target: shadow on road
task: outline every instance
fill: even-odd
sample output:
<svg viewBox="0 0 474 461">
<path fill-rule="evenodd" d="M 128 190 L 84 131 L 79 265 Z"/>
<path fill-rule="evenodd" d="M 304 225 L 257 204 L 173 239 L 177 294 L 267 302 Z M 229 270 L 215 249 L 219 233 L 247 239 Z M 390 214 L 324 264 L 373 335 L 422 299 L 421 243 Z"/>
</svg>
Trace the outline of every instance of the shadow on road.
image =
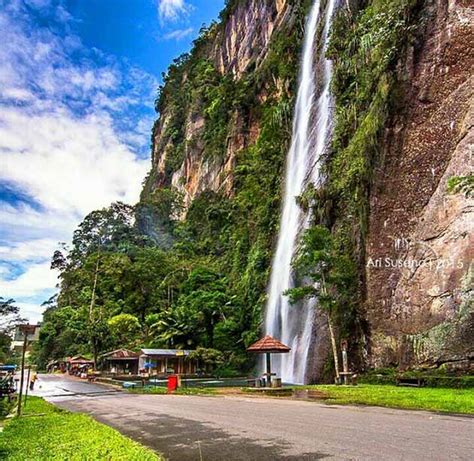
<svg viewBox="0 0 474 461">
<path fill-rule="evenodd" d="M 168 461 L 223 461 L 248 461 L 252 460 L 267 461 L 312 461 L 326 458 L 331 455 L 323 453 L 300 453 L 296 455 L 287 454 L 292 449 L 292 445 L 282 440 L 272 439 L 262 441 L 240 436 L 231 435 L 224 431 L 205 424 L 184 418 L 173 417 L 165 414 L 147 413 L 142 415 L 139 425 L 134 426 L 129 422 L 122 424 L 120 420 L 112 421 L 96 413 L 94 417 L 99 420 L 115 427 L 123 433 L 163 454 Z"/>
</svg>

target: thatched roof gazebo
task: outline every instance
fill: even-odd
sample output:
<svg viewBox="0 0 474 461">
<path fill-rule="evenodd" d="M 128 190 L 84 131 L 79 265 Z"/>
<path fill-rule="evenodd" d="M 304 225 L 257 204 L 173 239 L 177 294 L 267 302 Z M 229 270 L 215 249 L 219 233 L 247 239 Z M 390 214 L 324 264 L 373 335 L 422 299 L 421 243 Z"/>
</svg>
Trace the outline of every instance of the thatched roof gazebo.
<svg viewBox="0 0 474 461">
<path fill-rule="evenodd" d="M 265 336 L 265 337 L 259 340 L 247 348 L 247 351 L 253 353 L 262 353 L 266 354 L 266 376 L 267 386 L 271 388 L 271 376 L 276 374 L 271 374 L 271 353 L 288 353 L 292 349 L 274 338 L 268 335 Z"/>
</svg>

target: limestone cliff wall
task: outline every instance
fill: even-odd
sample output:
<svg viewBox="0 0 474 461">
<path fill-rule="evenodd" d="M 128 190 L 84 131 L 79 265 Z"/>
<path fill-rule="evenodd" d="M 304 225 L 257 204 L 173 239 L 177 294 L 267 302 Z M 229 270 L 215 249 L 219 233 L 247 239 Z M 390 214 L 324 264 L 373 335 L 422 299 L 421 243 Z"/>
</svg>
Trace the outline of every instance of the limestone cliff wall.
<svg viewBox="0 0 474 461">
<path fill-rule="evenodd" d="M 474 246 L 473 197 L 463 193 L 448 193 L 448 180 L 453 177 L 472 175 L 474 168 L 474 97 L 473 77 L 474 59 L 474 12 L 469 2 L 437 0 L 428 11 L 429 21 L 421 50 L 413 51 L 400 71 L 405 75 L 407 89 L 406 108 L 387 133 L 383 163 L 377 173 L 371 196 L 370 227 L 367 242 L 367 318 L 370 328 L 370 345 L 369 362 L 373 367 L 399 364 L 403 367 L 441 365 L 471 367 L 474 353 L 474 309 L 472 303 Z"/>
<path fill-rule="evenodd" d="M 163 187 L 169 182 L 177 190 L 183 194 L 185 211 L 196 196 L 206 190 L 223 193 L 227 195 L 232 193 L 233 178 L 232 174 L 236 153 L 254 142 L 258 135 L 259 127 L 258 119 L 243 120 L 238 112 L 234 114 L 229 133 L 224 147 L 225 153 L 217 158 L 209 158 L 204 153 L 203 133 L 205 128 L 205 116 L 199 109 L 185 114 L 185 148 L 184 159 L 181 165 L 172 175 L 170 182 L 165 173 L 167 154 L 172 144 L 171 140 L 162 141 L 171 114 L 165 112 L 160 115 L 152 134 L 152 147 L 153 167 L 156 179 L 151 189 Z M 222 75 L 231 75 L 237 82 L 251 67 L 254 71 L 265 60 L 273 35 L 295 19 L 294 11 L 302 2 L 283 0 L 251 0 L 246 2 L 239 2 L 216 32 L 207 54 Z M 266 98 L 265 92 L 261 93 L 256 98 Z"/>
</svg>

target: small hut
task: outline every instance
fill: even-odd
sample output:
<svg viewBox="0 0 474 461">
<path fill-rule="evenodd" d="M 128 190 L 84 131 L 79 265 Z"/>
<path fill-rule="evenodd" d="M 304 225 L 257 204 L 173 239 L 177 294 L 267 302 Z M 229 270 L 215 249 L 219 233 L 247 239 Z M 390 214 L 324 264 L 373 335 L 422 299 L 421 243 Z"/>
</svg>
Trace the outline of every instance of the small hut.
<svg viewBox="0 0 474 461">
<path fill-rule="evenodd" d="M 139 358 L 139 370 L 145 370 L 152 374 L 161 375 L 165 376 L 169 374 L 186 374 L 191 375 L 196 373 L 198 368 L 198 359 L 190 358 L 190 354 L 195 351 L 189 350 L 167 349 L 142 349 Z"/>
<path fill-rule="evenodd" d="M 87 357 L 80 355 L 72 357 L 66 359 L 67 369 L 70 374 L 77 374 L 77 375 L 86 371 L 90 368 L 94 368 L 94 361 L 87 358 Z"/>
<path fill-rule="evenodd" d="M 53 373 L 57 371 L 59 371 L 63 373 L 65 373 L 67 369 L 67 359 L 59 359 L 55 360 L 51 360 L 47 365 L 47 370 L 49 373 Z"/>
<path fill-rule="evenodd" d="M 127 349 L 119 349 L 107 353 L 102 355 L 101 357 L 104 363 L 104 368 L 106 372 L 117 374 L 138 374 L 139 354 Z"/>
<path fill-rule="evenodd" d="M 290 352 L 291 348 L 285 345 L 279 341 L 268 335 L 253 344 L 249 347 L 247 349 L 248 352 L 266 354 L 266 383 L 267 387 L 271 387 L 271 377 L 275 375 L 275 373 L 271 373 L 271 353 L 286 353 Z"/>
</svg>

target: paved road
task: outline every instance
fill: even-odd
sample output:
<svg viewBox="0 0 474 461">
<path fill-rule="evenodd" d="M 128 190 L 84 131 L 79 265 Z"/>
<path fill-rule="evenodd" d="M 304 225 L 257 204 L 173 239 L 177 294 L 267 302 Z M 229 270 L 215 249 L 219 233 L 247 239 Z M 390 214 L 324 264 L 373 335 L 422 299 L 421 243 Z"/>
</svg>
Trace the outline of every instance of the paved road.
<svg viewBox="0 0 474 461">
<path fill-rule="evenodd" d="M 52 375 L 40 374 L 35 385 L 35 389 L 30 394 L 45 398 L 50 401 L 57 402 L 66 399 L 73 399 L 88 398 L 98 396 L 103 396 L 111 394 L 122 394 L 118 391 L 110 386 L 105 386 L 98 384 L 91 384 L 86 381 L 77 378 L 59 375 Z"/>
<path fill-rule="evenodd" d="M 240 397 L 221 397 L 114 394 L 106 393 L 48 397 L 62 407 L 75 411 L 87 412 L 99 420 L 116 428 L 125 434 L 162 453 L 171 461 L 297 461 L 326 459 L 345 460 L 471 460 L 474 452 L 474 418 L 365 407 L 329 406 L 312 402 Z M 72 384 L 49 377 L 41 380 L 62 389 L 76 388 L 77 384 Z M 103 386 L 90 385 L 92 389 Z"/>
</svg>

